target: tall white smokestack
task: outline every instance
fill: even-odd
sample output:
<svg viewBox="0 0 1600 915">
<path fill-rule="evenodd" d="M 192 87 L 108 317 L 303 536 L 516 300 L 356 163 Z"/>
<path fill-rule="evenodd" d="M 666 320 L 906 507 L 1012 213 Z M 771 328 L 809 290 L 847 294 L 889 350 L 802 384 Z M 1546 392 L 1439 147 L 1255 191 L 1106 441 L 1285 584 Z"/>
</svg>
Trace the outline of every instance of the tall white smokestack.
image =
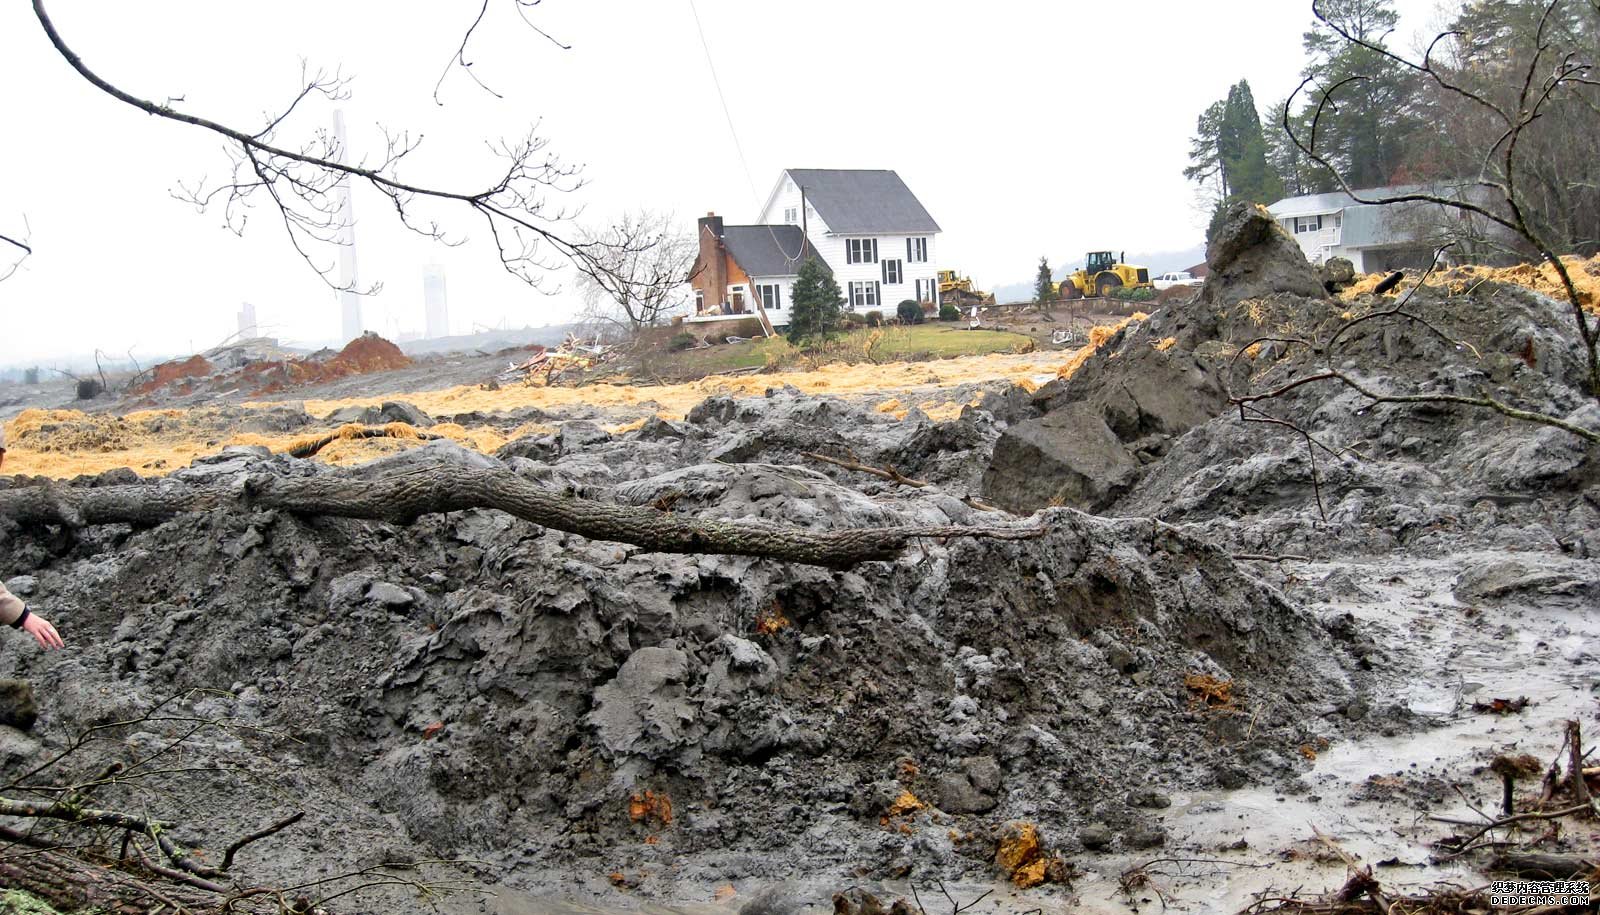
<svg viewBox="0 0 1600 915">
<path fill-rule="evenodd" d="M 361 336 L 363 329 L 360 296 L 354 292 L 357 282 L 354 215 L 349 175 L 344 175 L 337 184 L 338 217 L 341 228 L 339 233 L 340 253 L 339 297 L 342 317 L 341 327 L 342 339 L 346 342 Z M 346 161 L 345 155 L 347 146 L 345 124 L 341 109 L 333 111 L 335 150 L 334 160 L 342 164 Z"/>
<path fill-rule="evenodd" d="M 444 267 L 440 265 L 427 265 L 424 269 L 423 281 L 424 295 L 426 337 L 432 338 L 449 336 L 449 327 L 447 307 L 445 273 Z"/>
</svg>

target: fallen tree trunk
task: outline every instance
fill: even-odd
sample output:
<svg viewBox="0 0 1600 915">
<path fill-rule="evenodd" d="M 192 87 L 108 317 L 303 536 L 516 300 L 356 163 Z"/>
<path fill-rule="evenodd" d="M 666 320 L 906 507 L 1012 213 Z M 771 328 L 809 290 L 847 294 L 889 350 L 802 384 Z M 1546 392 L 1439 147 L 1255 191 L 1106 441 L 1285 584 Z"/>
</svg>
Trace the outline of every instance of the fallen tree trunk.
<svg viewBox="0 0 1600 915">
<path fill-rule="evenodd" d="M 425 514 L 473 509 L 495 509 L 537 524 L 596 540 L 628 543 L 653 552 L 744 555 L 842 569 L 864 562 L 895 559 L 913 539 L 963 537 L 1015 540 L 1042 536 L 1045 528 L 1008 526 L 905 526 L 817 531 L 760 522 L 729 522 L 689 518 L 651 507 L 607 503 L 552 491 L 504 470 L 439 465 L 372 479 L 333 473 L 310 477 L 251 476 L 240 487 L 196 486 L 175 482 L 87 488 L 44 486 L 0 491 L 0 515 L 24 525 L 61 525 L 76 527 L 116 523 L 151 526 L 189 512 L 231 509 L 278 509 L 296 514 L 360 518 L 408 524 Z"/>
<path fill-rule="evenodd" d="M 1490 865 L 1491 871 L 1512 873 L 1520 877 L 1531 879 L 1556 880 L 1576 879 L 1594 872 L 1600 858 L 1590 855 L 1535 853 L 1508 853 L 1495 856 Z"/>
<path fill-rule="evenodd" d="M 219 911 L 221 900 L 220 896 L 167 880 L 145 879 L 115 868 L 96 865 L 60 851 L 23 848 L 13 845 L 0 851 L 0 887 L 25 891 L 64 912 L 92 911 L 118 915 L 145 915 L 153 911 L 207 913 Z M 0 838 L 10 839 L 13 835 L 0 834 Z"/>
</svg>

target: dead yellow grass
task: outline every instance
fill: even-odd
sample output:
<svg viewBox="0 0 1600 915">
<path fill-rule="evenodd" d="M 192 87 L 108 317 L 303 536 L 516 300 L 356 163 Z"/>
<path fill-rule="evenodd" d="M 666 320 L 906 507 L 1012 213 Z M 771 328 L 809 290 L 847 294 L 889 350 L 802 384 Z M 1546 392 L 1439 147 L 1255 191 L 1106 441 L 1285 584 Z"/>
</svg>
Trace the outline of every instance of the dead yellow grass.
<svg viewBox="0 0 1600 915">
<path fill-rule="evenodd" d="M 1566 292 L 1552 263 L 1526 263 L 1508 267 L 1463 266 L 1435 272 L 1428 278 L 1427 285 L 1447 287 L 1454 294 L 1463 293 L 1481 280 L 1522 286 L 1559 300 L 1566 300 Z M 1588 259 L 1572 256 L 1562 258 L 1585 309 L 1600 314 L 1600 255 Z M 1340 293 L 1345 302 L 1372 292 L 1385 274 L 1365 274 L 1357 277 L 1355 282 Z M 1404 283 L 1387 295 L 1401 295 L 1410 284 Z"/>
<path fill-rule="evenodd" d="M 1133 315 L 1113 325 L 1098 325 L 1091 328 L 1088 335 L 1088 345 L 1075 352 L 1066 363 L 1060 366 L 1056 373 L 1058 378 L 1065 379 L 1072 377 L 1104 343 L 1111 339 L 1117 332 L 1130 325 L 1148 319 L 1148 314 L 1136 311 Z"/>
<path fill-rule="evenodd" d="M 769 388 L 790 385 L 806 393 L 893 393 L 1004 379 L 1031 389 L 1055 372 L 1057 355 L 1049 353 L 1011 354 L 1007 353 L 914 363 L 832 365 L 813 370 L 727 378 L 710 378 L 684 384 L 657 386 L 598 384 L 576 388 L 514 385 L 492 392 L 473 385 L 431 392 L 377 394 L 371 397 L 304 402 L 306 411 L 319 417 L 345 406 L 369 406 L 389 400 L 406 400 L 437 416 L 473 411 L 496 412 L 531 407 L 550 410 L 581 404 L 624 412 L 626 421 L 606 428 L 615 434 L 638 428 L 652 415 L 671 420 L 681 419 L 692 406 L 712 395 L 759 396 Z M 299 433 L 275 435 L 236 432 L 211 409 L 137 411 L 120 417 L 69 410 L 27 410 L 6 424 L 10 446 L 3 472 L 64 478 L 127 467 L 145 476 L 161 476 L 230 445 L 258 445 L 283 453 L 309 436 Z M 418 438 L 408 436 L 396 438 L 341 438 L 324 447 L 314 459 L 328 464 L 349 465 L 423 444 Z M 427 430 L 485 454 L 516 438 L 553 431 L 551 426 L 530 422 L 506 434 L 493 428 L 441 423 Z M 921 410 L 935 420 L 955 419 L 970 400 L 924 403 Z M 896 401 L 894 406 L 880 405 L 879 409 L 903 419 L 910 409 Z"/>
<path fill-rule="evenodd" d="M 130 468 L 144 476 L 159 476 L 188 465 L 197 457 L 212 454 L 229 445 L 263 446 L 280 453 L 323 437 L 328 433 L 273 435 L 223 431 L 208 420 L 208 410 L 142 410 L 119 417 L 68 410 L 26 410 L 6 425 L 9 445 L 3 472 L 59 478 L 98 474 L 116 468 Z M 341 436 L 318 452 L 316 460 L 341 467 L 424 444 L 414 428 L 398 422 L 385 427 L 395 437 L 368 439 L 353 438 L 362 427 L 354 424 L 336 431 Z M 507 435 L 488 427 L 467 428 L 449 423 L 432 426 L 428 431 L 483 453 L 493 452 L 514 438 L 553 431 L 553 427 L 535 423 L 524 424 Z"/>
<path fill-rule="evenodd" d="M 644 407 L 667 419 L 680 419 L 692 407 L 711 395 L 761 396 L 766 389 L 790 385 L 805 393 L 859 394 L 889 394 L 925 388 L 994 380 L 1037 382 L 1038 378 L 1055 372 L 1057 355 L 1043 352 L 1024 354 L 995 354 L 929 361 L 850 365 L 834 364 L 810 370 L 728 377 L 713 377 L 680 384 L 658 385 L 593 384 L 575 388 L 511 385 L 492 392 L 477 386 L 464 386 L 438 391 L 378 394 L 370 397 L 305 401 L 305 408 L 316 416 L 347 406 L 369 406 L 388 400 L 403 400 L 437 416 L 473 411 L 494 412 L 533 407 L 549 410 L 579 405 L 607 408 Z"/>
</svg>

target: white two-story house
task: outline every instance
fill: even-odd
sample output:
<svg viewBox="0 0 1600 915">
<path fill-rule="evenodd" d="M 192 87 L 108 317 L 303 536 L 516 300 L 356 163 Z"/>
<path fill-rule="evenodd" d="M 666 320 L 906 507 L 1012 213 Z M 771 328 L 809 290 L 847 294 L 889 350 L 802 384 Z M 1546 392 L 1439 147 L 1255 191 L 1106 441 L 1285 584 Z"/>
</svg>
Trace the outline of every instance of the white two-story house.
<svg viewBox="0 0 1600 915">
<path fill-rule="evenodd" d="M 939 303 L 936 242 L 940 227 L 894 170 L 787 169 L 781 174 L 762 211 L 760 223 L 799 227 L 828 266 L 844 295 L 847 309 L 859 312 L 878 310 L 891 317 L 900 301 L 913 300 L 935 308 Z"/>
</svg>

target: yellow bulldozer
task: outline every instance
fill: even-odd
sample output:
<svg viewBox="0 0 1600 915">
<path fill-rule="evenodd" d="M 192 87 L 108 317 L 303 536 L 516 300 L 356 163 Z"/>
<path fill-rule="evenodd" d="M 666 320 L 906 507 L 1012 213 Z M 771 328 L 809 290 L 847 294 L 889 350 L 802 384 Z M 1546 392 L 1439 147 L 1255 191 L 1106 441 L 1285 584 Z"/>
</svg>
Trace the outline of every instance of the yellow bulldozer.
<svg viewBox="0 0 1600 915">
<path fill-rule="evenodd" d="M 1154 288 L 1147 268 L 1123 263 L 1124 252 L 1099 251 L 1087 253 L 1084 267 L 1068 275 L 1057 286 L 1058 298 L 1069 300 L 1093 296 L 1102 297 L 1112 294 L 1112 290 L 1120 287 L 1131 288 Z"/>
<path fill-rule="evenodd" d="M 940 303 L 963 308 L 975 305 L 981 306 L 994 304 L 993 296 L 977 290 L 969 277 L 958 276 L 955 270 L 938 270 L 938 283 Z"/>
</svg>

